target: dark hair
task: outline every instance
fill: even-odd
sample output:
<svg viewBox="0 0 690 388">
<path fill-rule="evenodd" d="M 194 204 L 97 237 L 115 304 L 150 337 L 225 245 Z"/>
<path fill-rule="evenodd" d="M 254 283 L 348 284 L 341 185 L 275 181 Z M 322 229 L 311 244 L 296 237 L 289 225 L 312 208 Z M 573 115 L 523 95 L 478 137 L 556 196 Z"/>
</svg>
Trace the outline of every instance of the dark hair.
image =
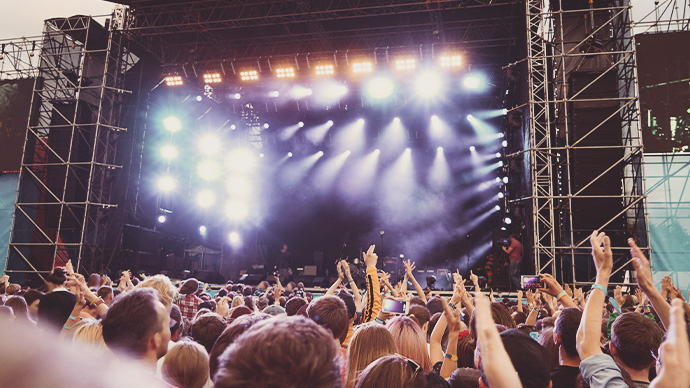
<svg viewBox="0 0 690 388">
<path fill-rule="evenodd" d="M 248 307 L 243 305 L 233 308 L 228 317 L 234 319 L 244 315 L 252 314 L 252 310 Z"/>
<path fill-rule="evenodd" d="M 5 301 L 4 305 L 13 309 L 14 314 L 17 319 L 21 319 L 25 321 L 33 322 L 29 315 L 28 306 L 25 300 L 22 296 L 11 296 Z"/>
<path fill-rule="evenodd" d="M 474 351 L 476 346 L 474 342 L 470 336 L 465 336 L 458 339 L 457 346 L 458 368 L 474 368 Z"/>
<path fill-rule="evenodd" d="M 106 299 L 108 296 L 113 295 L 113 290 L 111 286 L 104 285 L 97 289 L 97 296 L 102 297 L 100 298 Z"/>
<path fill-rule="evenodd" d="M 221 297 L 229 295 L 228 294 L 228 290 L 224 288 L 223 288 L 218 291 L 217 295 Z"/>
<path fill-rule="evenodd" d="M 566 354 L 571 357 L 577 357 L 578 355 L 576 344 L 576 338 L 578 329 L 582 316 L 582 311 L 576 308 L 564 308 L 556 320 L 554 328 L 554 334 L 558 334 L 561 339 L 561 343 Z"/>
<path fill-rule="evenodd" d="M 420 328 L 423 328 L 424 324 L 429 322 L 431 318 L 430 314 L 426 307 L 419 305 L 410 305 L 409 312 L 408 316 L 416 322 Z"/>
<path fill-rule="evenodd" d="M 213 304 L 209 301 L 204 301 L 200 303 L 199 302 L 198 309 L 205 309 L 203 308 L 210 310 L 210 311 L 214 311 L 214 309 Z"/>
<path fill-rule="evenodd" d="M 148 288 L 140 288 L 120 295 L 114 300 L 101 324 L 105 343 L 112 350 L 123 350 L 138 355 L 142 355 L 146 352 L 148 340 L 153 334 L 162 330 L 162 324 L 155 304 L 160 301 L 155 290 Z"/>
<path fill-rule="evenodd" d="M 517 311 L 513 313 L 512 314 L 512 318 L 516 325 L 522 324 L 526 322 L 527 318 L 527 315 L 523 312 Z"/>
<path fill-rule="evenodd" d="M 356 308 L 353 295 L 349 292 L 344 290 L 339 290 L 335 295 L 339 297 L 344 303 L 346 307 L 348 315 L 348 319 L 353 319 L 356 314 Z"/>
<path fill-rule="evenodd" d="M 211 352 L 212 347 L 218 338 L 227 326 L 220 315 L 213 313 L 209 313 L 201 316 L 192 322 L 191 329 L 191 336 L 193 340 L 206 348 L 207 352 Z"/>
<path fill-rule="evenodd" d="M 433 314 L 429 321 L 429 325 L 427 329 L 427 343 L 435 327 L 443 313 L 438 312 Z M 444 350 L 447 346 L 449 338 L 449 331 L 447 325 L 441 340 L 442 347 Z"/>
<path fill-rule="evenodd" d="M 559 350 L 554 341 L 554 328 L 546 328 L 539 334 L 538 341 L 541 346 L 546 350 L 548 358 L 548 362 L 545 366 L 548 368 L 548 372 L 551 373 L 559 364 Z"/>
<path fill-rule="evenodd" d="M 90 288 L 97 288 L 101 286 L 101 277 L 98 273 L 93 273 L 89 275 L 87 282 L 87 287 Z"/>
<path fill-rule="evenodd" d="M 244 315 L 237 318 L 226 328 L 224 330 L 215 342 L 209 355 L 210 358 L 209 363 L 211 376 L 215 375 L 218 368 L 219 358 L 222 354 L 235 340 L 238 337 L 257 322 L 271 318 L 270 314 L 258 313 L 256 314 Z"/>
<path fill-rule="evenodd" d="M 491 302 L 491 309 L 492 315 L 494 322 L 498 325 L 502 325 L 509 329 L 513 329 L 516 328 L 515 322 L 511 316 L 509 311 L 506 306 L 499 302 Z M 476 319 L 476 310 L 474 310 L 470 319 L 470 323 L 469 327 L 471 336 L 475 342 L 477 338 Z"/>
<path fill-rule="evenodd" d="M 339 340 L 348 329 L 348 319 L 346 306 L 340 298 L 332 295 L 325 295 L 317 299 L 314 299 L 308 306 L 306 312 L 308 316 L 318 324 L 324 327 L 330 331 L 335 339 Z"/>
<path fill-rule="evenodd" d="M 171 336 L 174 336 L 183 326 L 181 311 L 176 304 L 172 304 L 170 311 L 170 318 L 172 322 L 170 328 L 171 332 Z"/>
<path fill-rule="evenodd" d="M 622 314 L 613 322 L 611 334 L 611 344 L 615 347 L 618 358 L 624 365 L 635 370 L 642 370 L 650 367 L 655 361 L 651 353 L 652 351 L 656 352 L 661 343 L 664 332 L 658 325 L 642 314 L 631 312 Z"/>
<path fill-rule="evenodd" d="M 439 312 L 443 312 L 443 305 L 441 299 L 437 297 L 431 297 L 427 302 L 426 306 L 431 316 Z"/>
<path fill-rule="evenodd" d="M 340 363 L 341 353 L 329 332 L 312 321 L 302 317 L 294 316 L 269 319 L 256 323 L 234 341 L 220 356 L 218 370 L 213 380 L 215 388 L 252 387 L 277 387 L 328 388 L 341 386 L 341 376 Z M 336 296 L 331 297 L 342 303 Z"/>
<path fill-rule="evenodd" d="M 296 315 L 300 308 L 307 305 L 307 303 L 303 298 L 297 297 L 293 297 L 286 302 L 285 307 L 286 312 L 288 316 L 292 316 Z"/>
<path fill-rule="evenodd" d="M 28 306 L 29 306 L 37 300 L 40 300 L 44 295 L 44 293 L 37 290 L 29 289 L 31 290 L 28 290 L 22 295 L 26 302 Z"/>
<path fill-rule="evenodd" d="M 245 296 L 244 299 L 244 305 L 249 308 L 252 313 L 254 310 L 254 306 L 253 297 L 251 296 Z"/>
<path fill-rule="evenodd" d="M 46 281 L 59 286 L 60 285 L 64 284 L 67 278 L 68 273 L 64 267 L 55 267 L 50 274 L 47 275 L 45 279 Z"/>
</svg>

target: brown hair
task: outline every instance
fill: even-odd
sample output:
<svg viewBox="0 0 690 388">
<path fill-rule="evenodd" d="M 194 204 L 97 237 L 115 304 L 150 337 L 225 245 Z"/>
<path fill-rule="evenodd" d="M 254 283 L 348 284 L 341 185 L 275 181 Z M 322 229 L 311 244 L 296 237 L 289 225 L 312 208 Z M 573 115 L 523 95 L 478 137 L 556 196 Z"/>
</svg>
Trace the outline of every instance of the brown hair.
<svg viewBox="0 0 690 388">
<path fill-rule="evenodd" d="M 104 341 L 111 350 L 124 350 L 137 355 L 143 355 L 147 349 L 147 342 L 152 335 L 162 330 L 162 322 L 159 318 L 156 306 L 159 297 L 153 289 L 143 288 L 145 289 L 136 289 L 118 296 L 110 306 L 106 315 L 101 322 Z"/>
<path fill-rule="evenodd" d="M 35 323 L 30 317 L 28 309 L 28 305 L 23 297 L 19 296 L 11 296 L 5 301 L 4 305 L 12 309 L 16 318 L 28 322 Z"/>
<path fill-rule="evenodd" d="M 369 388 L 392 387 L 408 388 L 425 386 L 425 374 L 420 371 L 416 376 L 411 366 L 407 360 L 399 355 L 389 355 L 378 359 L 365 368 L 358 379 L 357 388 Z"/>
<path fill-rule="evenodd" d="M 58 286 L 63 285 L 67 278 L 67 272 L 65 268 L 63 267 L 55 267 L 49 275 L 45 278 L 46 282 L 49 282 Z"/>
<path fill-rule="evenodd" d="M 183 284 L 179 290 L 179 293 L 184 295 L 193 294 L 197 292 L 199 287 L 199 284 L 197 279 L 193 278 L 188 278 Z"/>
<path fill-rule="evenodd" d="M 21 291 L 21 287 L 20 285 L 16 283 L 12 283 L 7 286 L 5 292 L 8 295 L 15 295 Z"/>
<path fill-rule="evenodd" d="M 561 345 L 568 356 L 573 357 L 578 357 L 578 354 L 576 346 L 576 337 L 582 316 L 582 312 L 577 308 L 566 308 L 561 311 L 561 313 L 555 322 L 554 333 L 559 335 L 561 339 Z"/>
<path fill-rule="evenodd" d="M 191 329 L 191 336 L 193 340 L 204 346 L 207 352 L 211 352 L 212 347 L 218 338 L 220 336 L 227 326 L 224 320 L 220 315 L 213 313 L 208 313 L 199 317 L 192 322 Z"/>
<path fill-rule="evenodd" d="M 424 325 L 430 321 L 431 317 L 428 310 L 425 306 L 419 305 L 410 305 L 409 312 L 408 316 L 416 322 L 421 329 Z"/>
<path fill-rule="evenodd" d="M 257 323 L 236 339 L 220 357 L 218 370 L 214 377 L 215 388 L 251 387 L 260 386 L 268 387 L 272 386 L 286 388 L 328 388 L 341 386 L 340 365 L 341 353 L 330 333 L 310 319 L 296 316 L 267 319 Z"/>
<path fill-rule="evenodd" d="M 474 368 L 474 351 L 476 346 L 474 342 L 470 336 L 465 336 L 458 339 L 457 346 L 458 368 Z"/>
<path fill-rule="evenodd" d="M 505 305 L 500 302 L 491 302 L 491 308 L 492 316 L 495 324 L 505 326 L 507 329 L 516 328 L 515 322 L 511 316 L 510 311 Z M 477 337 L 476 322 L 476 310 L 474 310 L 470 319 L 470 333 L 472 338 L 476 341 Z"/>
<path fill-rule="evenodd" d="M 397 346 L 399 354 L 403 356 L 411 359 L 418 363 L 423 369 L 427 373 L 431 371 L 432 367 L 425 336 L 421 329 L 414 320 L 406 316 L 396 316 L 388 321 L 387 328 L 390 331 Z"/>
<path fill-rule="evenodd" d="M 286 312 L 288 316 L 292 316 L 296 315 L 300 308 L 307 305 L 307 303 L 303 298 L 297 297 L 293 297 L 286 302 L 285 306 Z"/>
<path fill-rule="evenodd" d="M 209 378 L 209 357 L 207 352 L 204 347 L 194 342 L 184 340 L 174 344 L 168 351 L 163 362 L 161 369 L 162 376 L 165 381 L 180 388 L 202 388 L 207 382 Z"/>
<path fill-rule="evenodd" d="M 538 341 L 541 346 L 545 349 L 548 356 L 549 365 L 544 366 L 548 368 L 548 372 L 551 373 L 559 364 L 559 350 L 554 341 L 554 328 L 546 328 L 539 334 Z"/>
<path fill-rule="evenodd" d="M 377 323 L 370 322 L 357 326 L 354 331 L 347 350 L 346 384 L 345 388 L 351 388 L 355 386 L 357 375 L 371 363 L 380 357 L 392 354 L 397 353 L 397 347 L 390 332 L 383 326 Z"/>
<path fill-rule="evenodd" d="M 635 370 L 642 370 L 650 367 L 655 360 L 652 356 L 651 352 L 657 350 L 661 344 L 664 332 L 657 324 L 642 314 L 631 312 L 622 314 L 612 323 L 611 336 L 611 344 L 615 347 L 618 358 L 624 365 Z"/>
<path fill-rule="evenodd" d="M 236 338 L 256 323 L 272 317 L 270 315 L 261 313 L 244 315 L 237 318 L 223 331 L 214 344 L 210 353 L 209 354 L 209 365 L 211 376 L 215 375 L 218 367 L 218 360 L 221 355 Z"/>
<path fill-rule="evenodd" d="M 326 295 L 313 300 L 308 306 L 306 311 L 308 316 L 317 323 L 330 331 L 335 339 L 339 340 L 348 329 L 348 313 L 344 302 L 339 297 L 331 295 Z"/>
</svg>

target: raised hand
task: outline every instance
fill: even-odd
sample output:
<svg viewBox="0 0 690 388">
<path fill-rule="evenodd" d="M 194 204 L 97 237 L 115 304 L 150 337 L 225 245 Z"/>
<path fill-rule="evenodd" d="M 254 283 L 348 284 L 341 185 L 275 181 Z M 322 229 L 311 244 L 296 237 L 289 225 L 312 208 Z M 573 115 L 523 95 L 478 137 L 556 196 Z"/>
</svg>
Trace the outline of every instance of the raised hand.
<svg viewBox="0 0 690 388">
<path fill-rule="evenodd" d="M 592 254 L 595 266 L 597 270 L 597 274 L 601 274 L 609 277 L 613 267 L 611 244 L 610 238 L 603 232 L 599 233 L 595 230 L 591 236 L 590 240 L 592 247 Z"/>
<path fill-rule="evenodd" d="M 470 274 L 470 279 L 471 281 L 475 286 L 478 285 L 478 276 L 476 275 L 471 271 Z"/>
<path fill-rule="evenodd" d="M 670 317 L 670 323 L 666 339 L 662 344 L 660 350 L 661 369 L 659 375 L 650 383 L 650 388 L 663 388 L 690 387 L 690 358 L 690 346 L 686 329 L 685 319 L 682 305 L 684 304 L 679 300 L 673 300 Z"/>
<path fill-rule="evenodd" d="M 364 261 L 367 267 L 375 267 L 377 264 L 378 257 L 374 251 L 375 248 L 375 244 L 372 244 L 364 256 Z"/>
<path fill-rule="evenodd" d="M 614 289 L 614 300 L 620 305 L 618 306 L 622 306 L 625 300 L 622 294 L 622 289 L 620 285 Z"/>
<path fill-rule="evenodd" d="M 72 264 L 71 259 L 70 260 L 69 259 L 65 265 L 65 269 L 69 275 L 74 273 L 74 269 Z"/>
<path fill-rule="evenodd" d="M 565 290 L 552 275 L 548 274 L 539 274 L 541 281 L 548 287 L 544 288 L 539 288 L 539 292 L 540 291 L 555 297 Z"/>
<path fill-rule="evenodd" d="M 639 288 L 641 288 L 643 292 L 648 293 L 653 288 L 655 288 L 653 280 L 649 261 L 645 256 L 641 249 L 637 245 L 631 237 L 628 241 L 628 243 L 631 248 L 630 252 L 632 257 L 632 264 L 636 272 L 636 277 Z"/>
<path fill-rule="evenodd" d="M 352 278 L 351 277 L 350 269 L 349 265 L 346 260 L 341 260 L 340 262 L 341 268 L 348 279 Z"/>
<path fill-rule="evenodd" d="M 664 276 L 662 279 L 662 294 L 665 298 L 666 297 L 670 295 L 673 287 L 672 280 L 670 276 Z"/>
<path fill-rule="evenodd" d="M 413 273 L 414 269 L 416 269 L 415 263 L 411 262 L 412 261 L 408 259 L 407 261 L 403 261 L 403 263 L 405 267 L 405 271 L 408 276 L 409 277 L 413 277 Z"/>
<path fill-rule="evenodd" d="M 535 305 L 535 300 L 533 291 L 530 289 L 528 289 L 525 295 L 529 307 L 534 307 Z"/>
<path fill-rule="evenodd" d="M 337 263 L 336 267 L 339 279 L 340 278 L 342 282 L 344 278 L 344 274 L 342 268 L 342 260 Z"/>
<path fill-rule="evenodd" d="M 574 294 L 573 291 L 570 286 L 566 283 L 564 285 L 564 290 L 568 296 L 569 295 L 572 298 Z"/>
<path fill-rule="evenodd" d="M 584 296 L 582 289 L 583 288 L 576 288 L 574 289 L 574 293 L 575 299 L 581 304 L 579 305 L 584 306 L 585 303 Z"/>
<path fill-rule="evenodd" d="M 8 283 L 9 281 L 9 275 L 6 274 L 4 275 L 0 278 L 0 283 Z"/>
<path fill-rule="evenodd" d="M 224 318 L 227 318 L 229 314 L 229 309 L 230 301 L 228 296 L 224 296 L 219 300 L 217 304 L 216 309 L 217 314 Z"/>
</svg>

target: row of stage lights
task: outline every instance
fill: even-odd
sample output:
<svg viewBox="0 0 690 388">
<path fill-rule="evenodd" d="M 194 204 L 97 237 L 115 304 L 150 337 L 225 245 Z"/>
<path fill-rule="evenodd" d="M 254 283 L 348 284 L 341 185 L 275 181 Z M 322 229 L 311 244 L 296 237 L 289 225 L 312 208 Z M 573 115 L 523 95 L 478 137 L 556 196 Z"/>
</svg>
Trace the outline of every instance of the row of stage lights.
<svg viewBox="0 0 690 388">
<path fill-rule="evenodd" d="M 369 60 L 354 61 L 348 66 L 350 74 L 355 75 L 364 75 L 373 73 L 376 68 L 375 63 Z M 408 73 L 418 68 L 418 62 L 416 58 L 410 57 L 400 57 L 393 61 L 393 69 L 398 72 L 404 73 Z M 445 69 L 460 69 L 463 65 L 463 57 L 459 54 L 447 54 L 439 57 L 438 66 Z M 296 79 L 300 70 L 293 65 L 283 65 L 273 68 L 271 71 L 273 77 L 279 79 Z M 319 77 L 336 75 L 338 67 L 333 63 L 322 62 L 312 67 L 311 75 Z M 260 73 L 258 69 L 247 68 L 240 71 L 237 78 L 243 82 L 259 81 L 260 77 Z M 205 84 L 216 84 L 221 83 L 226 72 L 216 71 L 211 71 L 201 75 Z M 184 80 L 182 76 L 177 74 L 170 74 L 164 79 L 167 86 L 180 86 L 184 84 Z"/>
</svg>

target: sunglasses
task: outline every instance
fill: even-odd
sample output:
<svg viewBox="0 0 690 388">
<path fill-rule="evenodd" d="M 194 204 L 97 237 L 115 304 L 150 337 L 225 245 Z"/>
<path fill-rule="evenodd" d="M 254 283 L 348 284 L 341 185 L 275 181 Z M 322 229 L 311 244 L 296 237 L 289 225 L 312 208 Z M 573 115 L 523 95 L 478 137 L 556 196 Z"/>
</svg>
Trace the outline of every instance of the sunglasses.
<svg viewBox="0 0 690 388">
<path fill-rule="evenodd" d="M 413 373 L 412 380 L 413 381 L 416 379 L 422 368 L 421 367 L 417 362 L 402 355 L 396 353 L 397 357 L 398 356 L 407 362 L 407 364 L 411 369 Z"/>
</svg>

